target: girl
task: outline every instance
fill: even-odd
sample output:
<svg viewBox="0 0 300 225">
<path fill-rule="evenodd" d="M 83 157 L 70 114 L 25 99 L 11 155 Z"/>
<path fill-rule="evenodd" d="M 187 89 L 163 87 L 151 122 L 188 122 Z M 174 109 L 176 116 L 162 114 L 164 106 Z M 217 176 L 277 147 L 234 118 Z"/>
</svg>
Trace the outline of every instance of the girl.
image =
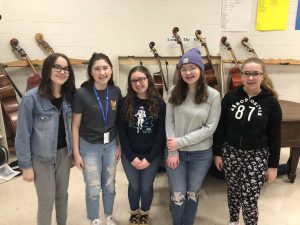
<svg viewBox="0 0 300 225">
<path fill-rule="evenodd" d="M 127 94 L 120 104 L 118 116 L 118 133 L 123 152 L 122 159 L 123 167 L 129 182 L 128 191 L 128 195 L 131 212 L 131 216 L 129 220 L 130 225 L 142 224 L 149 225 L 149 220 L 148 216 L 153 197 L 153 184 L 159 165 L 161 151 L 165 143 L 165 113 L 166 107 L 164 102 L 159 96 L 159 94 L 154 85 L 154 82 L 148 70 L 143 66 L 136 66 L 129 71 L 128 81 Z"/>
<path fill-rule="evenodd" d="M 89 79 L 83 86 L 76 91 L 73 103 L 73 112 L 72 129 L 74 152 L 74 158 L 75 164 L 79 169 L 83 171 L 84 179 L 86 186 L 86 198 L 87 216 L 93 225 L 100 225 L 99 210 L 99 194 L 102 189 L 103 206 L 106 219 L 106 225 L 115 225 L 116 223 L 112 215 L 115 193 L 115 178 L 117 161 L 120 155 L 120 151 L 118 144 L 115 122 L 117 111 L 117 103 L 121 98 L 121 93 L 118 87 L 114 86 L 112 66 L 111 62 L 107 56 L 101 53 L 94 53 L 89 61 L 87 72 Z"/>
<path fill-rule="evenodd" d="M 43 63 L 41 83 L 39 87 L 28 91 L 23 97 L 20 105 L 17 126 L 17 131 L 15 143 L 17 157 L 19 162 L 19 166 L 23 171 L 23 180 L 30 182 L 34 181 L 38 199 L 37 225 L 50 225 L 52 216 L 53 206 L 55 202 L 57 225 L 66 225 L 67 215 L 68 193 L 69 176 L 71 165 L 72 146 L 71 139 L 71 120 L 72 116 L 71 105 L 72 98 L 75 91 L 75 85 L 74 74 L 69 60 L 64 54 L 54 53 L 46 58 Z"/>
<path fill-rule="evenodd" d="M 245 225 L 256 225 L 258 221 L 258 213 L 257 202 L 265 180 L 271 182 L 276 178 L 279 161 L 280 147 L 280 134 L 282 115 L 281 109 L 278 100 L 278 96 L 274 89 L 271 81 L 267 75 L 264 62 L 256 58 L 248 58 L 242 65 L 242 86 L 226 94 L 222 102 L 222 110 L 220 122 L 214 137 L 214 145 L 215 165 L 220 170 L 224 170 L 226 180 L 228 188 L 228 202 L 230 217 L 229 225 L 238 225 L 240 208 L 242 207 L 243 216 Z"/>
<path fill-rule="evenodd" d="M 171 93 L 167 106 L 166 121 L 167 149 L 167 171 L 169 180 L 170 192 L 170 203 L 173 221 L 173 225 L 193 225 L 198 205 L 200 188 L 212 161 L 212 150 L 213 134 L 217 126 L 219 120 L 221 109 L 219 92 L 208 86 L 205 81 L 204 72 L 204 65 L 199 50 L 194 48 L 184 54 L 179 60 L 178 68 L 179 74 L 177 82 Z"/>
</svg>

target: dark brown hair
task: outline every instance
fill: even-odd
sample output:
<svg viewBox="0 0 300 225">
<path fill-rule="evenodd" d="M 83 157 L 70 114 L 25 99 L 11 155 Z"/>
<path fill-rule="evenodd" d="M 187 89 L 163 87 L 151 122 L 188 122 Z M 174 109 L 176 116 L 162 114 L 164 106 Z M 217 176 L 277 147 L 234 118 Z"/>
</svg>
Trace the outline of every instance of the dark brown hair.
<svg viewBox="0 0 300 225">
<path fill-rule="evenodd" d="M 50 99 L 54 98 L 53 94 L 52 85 L 51 75 L 53 66 L 58 58 L 60 57 L 64 58 L 67 62 L 69 70 L 69 75 L 68 79 L 62 86 L 61 90 L 62 96 L 64 96 L 68 102 L 71 102 L 76 89 L 75 85 L 75 81 L 74 72 L 68 57 L 63 54 L 59 53 L 53 53 L 46 58 L 43 63 L 42 71 L 41 82 L 38 89 L 38 93 L 43 97 Z"/>
<path fill-rule="evenodd" d="M 186 98 L 188 90 L 188 85 L 182 78 L 180 70 L 178 68 L 178 78 L 174 88 L 173 89 L 171 93 L 171 95 L 168 101 L 172 104 L 176 106 L 180 105 Z M 200 104 L 206 101 L 208 97 L 206 80 L 205 79 L 204 72 L 197 66 L 198 67 L 200 72 L 200 76 L 197 82 L 196 87 L 196 92 L 194 102 L 196 104 Z"/>
<path fill-rule="evenodd" d="M 127 95 L 125 96 L 124 101 L 124 106 L 122 110 L 122 115 L 125 120 L 129 123 L 133 122 L 133 120 L 134 100 L 137 96 L 136 97 L 136 93 L 133 89 L 131 83 L 131 75 L 135 72 L 140 72 L 146 75 L 148 82 L 147 97 L 147 101 L 149 105 L 149 109 L 150 115 L 154 117 L 154 118 L 158 118 L 159 108 L 159 104 L 158 100 L 159 94 L 154 84 L 153 78 L 147 68 L 143 66 L 134 66 L 130 71 L 128 77 Z"/>
</svg>

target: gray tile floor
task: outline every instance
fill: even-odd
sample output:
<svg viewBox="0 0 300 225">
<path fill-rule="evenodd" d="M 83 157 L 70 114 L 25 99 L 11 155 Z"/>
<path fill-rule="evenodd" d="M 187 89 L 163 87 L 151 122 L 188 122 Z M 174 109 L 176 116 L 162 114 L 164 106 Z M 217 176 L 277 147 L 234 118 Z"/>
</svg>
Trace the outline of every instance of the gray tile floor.
<svg viewBox="0 0 300 225">
<path fill-rule="evenodd" d="M 278 178 L 274 183 L 265 185 L 259 202 L 260 213 L 259 225 L 300 225 L 300 166 L 298 166 L 298 176 L 294 184 L 289 183 L 287 177 Z M 22 178 L 19 177 L 8 182 L 0 184 L 0 225 L 32 225 L 36 224 L 37 199 L 33 183 L 29 183 L 23 182 Z M 226 193 L 226 187 L 224 181 L 208 175 L 201 191 L 200 203 L 196 219 L 195 225 L 223 225 L 227 224 L 228 219 Z M 81 172 L 76 168 L 72 168 L 71 173 L 69 193 L 69 208 L 68 225 L 88 225 L 89 223 L 86 217 L 84 194 L 84 185 Z M 168 204 L 168 191 L 167 178 L 165 174 L 158 174 L 155 183 L 155 194 L 150 214 L 150 221 L 152 225 L 171 225 L 171 219 Z M 121 163 L 119 163 L 117 173 L 117 192 L 115 201 L 114 212 L 115 217 L 119 225 L 128 225 L 129 209 L 127 195 L 127 181 Z M 288 150 L 284 149 L 282 152 L 281 162 L 285 162 L 287 157 Z M 52 225 L 56 224 L 53 219 Z M 100 213 L 103 215 L 102 208 Z M 55 212 L 52 217 L 55 218 Z"/>
</svg>

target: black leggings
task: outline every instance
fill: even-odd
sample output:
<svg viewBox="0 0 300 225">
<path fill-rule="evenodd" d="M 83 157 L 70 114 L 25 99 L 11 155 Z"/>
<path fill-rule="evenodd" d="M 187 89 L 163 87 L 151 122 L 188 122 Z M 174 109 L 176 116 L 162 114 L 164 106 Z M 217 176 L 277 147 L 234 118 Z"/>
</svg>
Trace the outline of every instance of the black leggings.
<svg viewBox="0 0 300 225">
<path fill-rule="evenodd" d="M 239 219 L 239 211 L 242 206 L 242 212 L 245 225 L 256 225 L 258 221 L 258 209 L 257 204 L 260 193 L 261 190 L 265 181 L 265 177 L 268 166 L 268 157 L 269 153 L 267 148 L 264 148 L 252 150 L 245 150 L 237 149 L 227 144 L 223 147 L 223 157 L 225 177 L 228 189 L 228 204 L 231 222 L 237 222 Z"/>
</svg>

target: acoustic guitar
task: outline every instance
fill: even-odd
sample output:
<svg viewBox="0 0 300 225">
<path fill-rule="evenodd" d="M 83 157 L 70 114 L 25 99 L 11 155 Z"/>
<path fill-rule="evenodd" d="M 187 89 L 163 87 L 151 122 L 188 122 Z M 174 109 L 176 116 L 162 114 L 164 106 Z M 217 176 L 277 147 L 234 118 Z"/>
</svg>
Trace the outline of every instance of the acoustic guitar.
<svg viewBox="0 0 300 225">
<path fill-rule="evenodd" d="M 35 87 L 39 86 L 40 82 L 40 77 L 37 72 L 30 59 L 26 52 L 25 53 L 24 49 L 19 46 L 19 41 L 15 38 L 14 38 L 10 40 L 10 44 L 14 51 L 15 49 L 23 59 L 24 58 L 25 58 L 27 62 L 34 74 L 27 79 L 27 83 L 26 90 L 29 90 Z"/>
<path fill-rule="evenodd" d="M 202 33 L 200 30 L 196 30 L 195 33 L 196 38 L 198 39 L 201 44 L 205 48 L 207 57 L 208 63 L 205 64 L 205 67 L 204 72 L 206 80 L 209 86 L 214 87 L 216 84 L 217 86 L 217 80 L 215 71 L 213 67 L 211 58 L 206 41 L 206 39 L 201 36 L 201 32 Z"/>
<path fill-rule="evenodd" d="M 156 59 L 159 67 L 159 72 L 154 73 L 153 76 L 154 81 L 155 85 L 155 86 L 163 98 L 163 86 L 168 94 L 168 85 L 166 83 L 162 68 L 160 60 L 160 57 L 157 51 L 154 47 L 155 45 L 155 41 L 154 43 L 153 41 L 149 43 L 149 48 L 150 46 L 151 51 Z"/>
<path fill-rule="evenodd" d="M 238 62 L 235 55 L 233 50 L 229 43 L 227 41 L 227 37 L 223 36 L 221 39 L 221 43 L 224 45 L 225 49 L 229 50 L 233 58 L 235 65 L 235 66 L 230 69 L 229 72 L 229 76 L 230 80 L 229 85 L 229 89 L 232 90 L 241 85 L 242 84 L 241 77 L 241 72 L 239 67 Z"/>
</svg>

